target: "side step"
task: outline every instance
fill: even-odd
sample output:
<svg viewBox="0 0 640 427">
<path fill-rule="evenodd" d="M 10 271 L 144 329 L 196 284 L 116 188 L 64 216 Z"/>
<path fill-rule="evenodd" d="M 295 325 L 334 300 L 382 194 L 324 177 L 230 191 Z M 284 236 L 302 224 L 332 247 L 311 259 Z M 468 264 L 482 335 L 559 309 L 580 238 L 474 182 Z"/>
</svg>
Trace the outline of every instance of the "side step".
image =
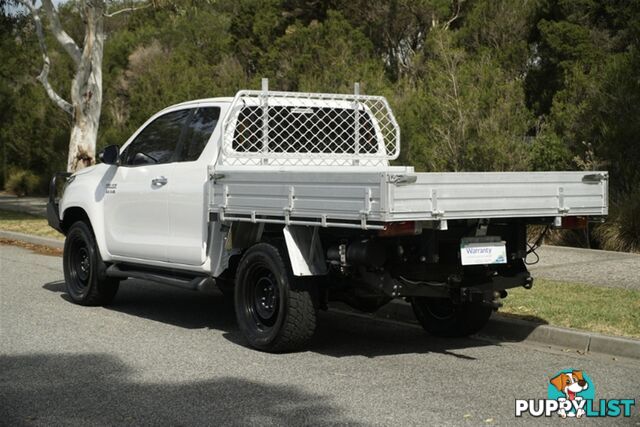
<svg viewBox="0 0 640 427">
<path fill-rule="evenodd" d="M 196 276 L 178 273 L 174 271 L 169 271 L 145 269 L 129 266 L 114 264 L 107 268 L 106 273 L 107 276 L 122 279 L 133 278 L 152 281 L 185 289 L 201 291 L 212 289 L 215 285 L 215 279 L 208 276 L 196 275 Z"/>
</svg>

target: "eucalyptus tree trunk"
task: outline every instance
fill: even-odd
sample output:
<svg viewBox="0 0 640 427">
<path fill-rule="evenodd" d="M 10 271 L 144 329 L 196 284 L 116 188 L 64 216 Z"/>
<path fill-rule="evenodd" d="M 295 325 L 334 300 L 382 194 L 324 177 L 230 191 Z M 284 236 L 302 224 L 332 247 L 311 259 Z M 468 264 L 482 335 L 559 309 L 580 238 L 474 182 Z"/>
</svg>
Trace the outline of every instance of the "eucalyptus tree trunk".
<svg viewBox="0 0 640 427">
<path fill-rule="evenodd" d="M 62 27 L 59 19 L 58 12 L 51 0 L 42 0 L 44 10 L 48 19 L 49 29 L 58 42 L 72 59 L 75 65 L 75 74 L 71 83 L 70 103 L 58 94 L 48 81 L 48 75 L 50 67 L 50 59 L 45 41 L 44 32 L 39 9 L 35 7 L 35 0 L 18 0 L 28 8 L 33 18 L 43 58 L 43 68 L 38 78 L 50 99 L 60 108 L 70 115 L 72 124 L 67 162 L 67 171 L 72 172 L 95 164 L 96 145 L 102 100 L 102 69 L 104 38 L 104 20 L 106 9 L 105 0 L 79 0 L 78 8 L 85 24 L 84 40 L 81 49 Z"/>
<path fill-rule="evenodd" d="M 84 7 L 85 29 L 85 36 L 82 53 L 77 67 L 77 71 L 71 85 L 71 101 L 73 108 L 73 116 L 67 165 L 67 171 L 74 171 L 95 163 L 97 137 L 102 103 L 102 69 L 104 40 L 103 15 L 105 11 L 104 0 L 83 0 L 80 6 Z"/>
</svg>

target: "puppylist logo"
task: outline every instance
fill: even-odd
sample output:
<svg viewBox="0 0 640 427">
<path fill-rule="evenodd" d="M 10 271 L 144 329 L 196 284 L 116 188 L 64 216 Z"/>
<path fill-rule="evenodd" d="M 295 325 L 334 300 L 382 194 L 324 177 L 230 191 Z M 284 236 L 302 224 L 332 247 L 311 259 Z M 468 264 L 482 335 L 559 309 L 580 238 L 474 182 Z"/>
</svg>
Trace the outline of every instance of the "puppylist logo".
<svg viewBox="0 0 640 427">
<path fill-rule="evenodd" d="M 547 391 L 547 399 L 516 399 L 515 404 L 515 414 L 517 418 L 527 413 L 534 417 L 550 417 L 556 415 L 563 418 L 602 417 L 631 417 L 632 408 L 635 404 L 635 399 L 600 399 L 597 403 L 595 397 L 595 386 L 592 380 L 583 370 L 567 369 L 557 373 L 549 379 Z"/>
</svg>

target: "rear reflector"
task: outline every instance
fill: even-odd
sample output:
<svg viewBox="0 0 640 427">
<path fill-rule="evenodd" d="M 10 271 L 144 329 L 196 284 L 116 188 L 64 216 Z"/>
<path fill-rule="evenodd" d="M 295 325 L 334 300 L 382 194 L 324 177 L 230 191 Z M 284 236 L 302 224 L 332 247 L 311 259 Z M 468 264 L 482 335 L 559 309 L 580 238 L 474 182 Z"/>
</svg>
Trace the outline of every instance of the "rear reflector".
<svg viewBox="0 0 640 427">
<path fill-rule="evenodd" d="M 568 216 L 562 217 L 561 224 L 561 229 L 583 229 L 587 228 L 588 220 L 587 222 L 587 217 L 581 216 Z"/>
<path fill-rule="evenodd" d="M 389 223 L 385 225 L 384 229 L 379 231 L 379 236 L 383 237 L 404 236 L 409 236 L 421 234 L 422 230 L 422 224 L 418 222 L 412 221 L 404 221 L 402 222 L 397 222 Z"/>
</svg>

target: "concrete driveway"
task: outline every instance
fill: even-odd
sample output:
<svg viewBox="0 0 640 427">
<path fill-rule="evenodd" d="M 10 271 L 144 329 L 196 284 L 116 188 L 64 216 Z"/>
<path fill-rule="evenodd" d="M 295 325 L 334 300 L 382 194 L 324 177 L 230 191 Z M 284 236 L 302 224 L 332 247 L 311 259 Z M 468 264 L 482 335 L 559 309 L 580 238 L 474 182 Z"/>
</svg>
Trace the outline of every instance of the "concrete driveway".
<svg viewBox="0 0 640 427">
<path fill-rule="evenodd" d="M 552 246 L 542 246 L 537 251 L 540 257 L 540 263 L 528 267 L 534 277 L 540 277 L 554 280 L 574 282 L 610 287 L 640 290 L 640 254 Z M 529 254 L 528 261 L 530 262 L 536 258 Z"/>
<path fill-rule="evenodd" d="M 47 198 L 37 197 L 18 197 L 5 193 L 0 193 L 0 209 L 19 212 L 23 212 L 42 217 L 46 217 L 46 210 Z"/>
</svg>

